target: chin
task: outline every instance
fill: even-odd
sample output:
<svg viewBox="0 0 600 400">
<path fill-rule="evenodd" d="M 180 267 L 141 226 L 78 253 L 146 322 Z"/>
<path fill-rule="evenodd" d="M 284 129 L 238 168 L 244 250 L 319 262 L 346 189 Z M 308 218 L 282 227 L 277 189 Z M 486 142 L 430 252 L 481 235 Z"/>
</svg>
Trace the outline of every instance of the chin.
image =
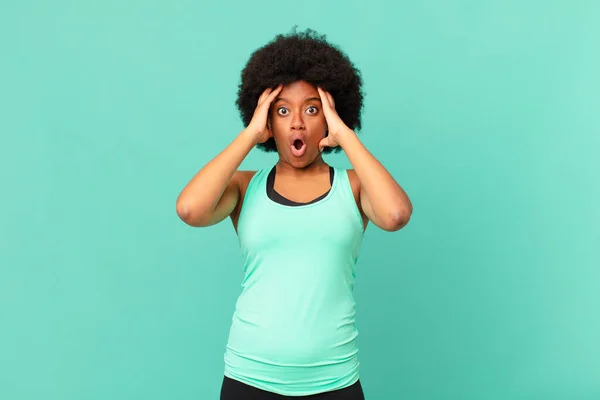
<svg viewBox="0 0 600 400">
<path fill-rule="evenodd" d="M 303 168 L 310 164 L 310 160 L 301 158 L 293 157 L 295 156 L 291 156 L 289 157 L 288 158 L 288 163 L 292 166 L 296 168 Z"/>
<path fill-rule="evenodd" d="M 288 157 L 288 163 L 296 168 L 304 168 L 311 165 L 314 162 L 318 159 L 318 154 L 313 156 L 306 154 L 305 155 L 301 157 L 297 157 L 293 155 L 290 154 Z"/>
</svg>

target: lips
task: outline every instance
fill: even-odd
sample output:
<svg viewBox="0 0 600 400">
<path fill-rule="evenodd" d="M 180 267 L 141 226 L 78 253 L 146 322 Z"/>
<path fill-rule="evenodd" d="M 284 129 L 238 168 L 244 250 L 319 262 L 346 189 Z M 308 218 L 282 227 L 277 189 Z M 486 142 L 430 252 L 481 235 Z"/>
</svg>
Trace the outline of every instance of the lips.
<svg viewBox="0 0 600 400">
<path fill-rule="evenodd" d="M 300 157 L 305 154 L 307 147 L 306 141 L 304 137 L 301 135 L 293 135 L 290 139 L 290 146 L 291 152 L 294 156 L 299 157 Z"/>
</svg>

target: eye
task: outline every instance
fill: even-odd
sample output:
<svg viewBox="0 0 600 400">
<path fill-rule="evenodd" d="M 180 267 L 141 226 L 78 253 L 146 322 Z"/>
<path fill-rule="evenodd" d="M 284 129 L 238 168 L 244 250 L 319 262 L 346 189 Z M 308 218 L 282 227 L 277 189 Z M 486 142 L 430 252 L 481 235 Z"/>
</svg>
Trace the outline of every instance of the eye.
<svg viewBox="0 0 600 400">
<path fill-rule="evenodd" d="M 288 111 L 285 107 L 279 107 L 277 111 L 279 115 L 287 115 Z"/>
<path fill-rule="evenodd" d="M 310 106 L 307 110 L 308 113 L 311 114 L 316 114 L 318 112 L 318 108 L 314 106 Z"/>
</svg>

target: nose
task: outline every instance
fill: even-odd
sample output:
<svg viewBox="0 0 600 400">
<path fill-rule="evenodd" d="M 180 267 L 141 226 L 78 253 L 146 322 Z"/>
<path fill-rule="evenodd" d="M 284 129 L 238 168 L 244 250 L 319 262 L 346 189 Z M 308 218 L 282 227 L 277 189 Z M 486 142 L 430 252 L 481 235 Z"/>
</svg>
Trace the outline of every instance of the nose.
<svg viewBox="0 0 600 400">
<path fill-rule="evenodd" d="M 291 120 L 291 129 L 294 130 L 301 130 L 305 129 L 305 126 L 302 118 L 302 114 L 300 113 L 295 113 L 292 119 Z"/>
</svg>

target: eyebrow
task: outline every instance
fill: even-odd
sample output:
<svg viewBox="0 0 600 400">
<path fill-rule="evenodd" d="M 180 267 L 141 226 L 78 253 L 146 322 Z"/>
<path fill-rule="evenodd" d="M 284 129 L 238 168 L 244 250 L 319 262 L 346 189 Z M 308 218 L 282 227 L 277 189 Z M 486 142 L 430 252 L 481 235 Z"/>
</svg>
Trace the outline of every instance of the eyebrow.
<svg viewBox="0 0 600 400">
<path fill-rule="evenodd" d="M 315 101 L 315 100 L 321 102 L 321 99 L 318 97 L 312 97 L 305 99 L 304 102 Z M 279 101 L 284 101 L 289 103 L 290 102 L 288 99 L 279 97 L 273 101 L 273 104 Z"/>
</svg>

